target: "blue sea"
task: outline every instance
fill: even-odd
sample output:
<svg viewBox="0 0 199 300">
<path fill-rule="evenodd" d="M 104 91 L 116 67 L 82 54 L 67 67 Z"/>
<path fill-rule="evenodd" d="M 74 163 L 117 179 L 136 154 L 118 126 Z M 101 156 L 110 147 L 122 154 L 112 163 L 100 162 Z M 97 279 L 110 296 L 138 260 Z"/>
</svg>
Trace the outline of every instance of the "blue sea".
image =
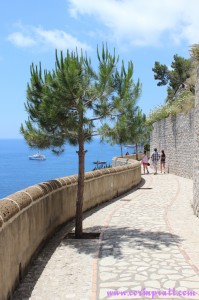
<svg viewBox="0 0 199 300">
<path fill-rule="evenodd" d="M 23 139 L 0 139 L 0 199 L 1 199 L 13 193 L 35 184 L 41 182 L 78 173 L 78 161 L 77 148 L 66 144 L 65 151 L 59 156 L 55 155 L 49 150 L 41 151 L 30 148 Z M 92 163 L 98 160 L 99 161 L 105 161 L 111 165 L 113 156 L 120 156 L 120 147 L 116 145 L 112 146 L 107 143 L 101 143 L 98 137 L 92 142 L 84 146 L 87 151 L 85 158 L 85 171 L 91 171 L 96 166 Z M 29 156 L 37 153 L 38 152 L 46 156 L 46 160 L 42 161 L 29 160 Z M 125 153 L 125 148 L 122 149 Z"/>
</svg>

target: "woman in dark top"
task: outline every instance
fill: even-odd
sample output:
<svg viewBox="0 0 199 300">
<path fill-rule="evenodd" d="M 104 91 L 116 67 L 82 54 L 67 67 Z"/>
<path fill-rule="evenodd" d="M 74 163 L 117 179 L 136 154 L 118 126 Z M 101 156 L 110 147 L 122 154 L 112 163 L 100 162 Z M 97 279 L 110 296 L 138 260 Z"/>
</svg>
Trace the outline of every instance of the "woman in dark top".
<svg viewBox="0 0 199 300">
<path fill-rule="evenodd" d="M 160 161 L 160 165 L 161 173 L 164 172 L 165 174 L 165 164 L 166 156 L 164 150 L 161 150 Z"/>
</svg>

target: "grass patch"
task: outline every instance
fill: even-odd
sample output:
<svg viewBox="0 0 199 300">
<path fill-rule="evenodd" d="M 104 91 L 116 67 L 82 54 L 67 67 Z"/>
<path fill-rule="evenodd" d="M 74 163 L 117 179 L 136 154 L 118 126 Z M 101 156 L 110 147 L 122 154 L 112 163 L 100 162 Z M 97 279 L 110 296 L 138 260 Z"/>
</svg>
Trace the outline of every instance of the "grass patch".
<svg viewBox="0 0 199 300">
<path fill-rule="evenodd" d="M 151 125 L 157 121 L 164 119 L 170 116 L 173 116 L 177 114 L 182 112 L 187 113 L 194 107 L 195 103 L 195 96 L 192 92 L 188 91 L 183 91 L 175 100 L 165 105 L 160 106 L 156 107 L 153 111 L 151 111 L 147 119 L 147 125 Z"/>
</svg>

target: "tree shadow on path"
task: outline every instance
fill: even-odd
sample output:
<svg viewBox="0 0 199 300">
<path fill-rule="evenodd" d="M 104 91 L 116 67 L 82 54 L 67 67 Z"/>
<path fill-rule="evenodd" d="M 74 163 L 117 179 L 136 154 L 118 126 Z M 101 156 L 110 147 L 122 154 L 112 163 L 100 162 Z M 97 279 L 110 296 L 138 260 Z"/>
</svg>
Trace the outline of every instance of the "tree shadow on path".
<svg viewBox="0 0 199 300">
<path fill-rule="evenodd" d="M 102 231 L 101 235 L 101 239 L 99 240 L 100 248 L 100 257 L 104 257 L 111 256 L 118 259 L 124 259 L 123 249 L 135 249 L 136 252 L 143 251 L 152 250 L 160 252 L 165 250 L 165 246 L 167 248 L 179 245 L 183 240 L 177 235 L 162 231 L 151 231 L 149 230 L 145 231 L 138 229 L 133 229 L 128 227 L 110 226 L 103 232 L 104 228 L 94 227 L 96 226 L 85 229 L 87 232 L 91 232 Z M 72 248 L 79 253 L 84 253 L 88 254 L 93 255 L 92 250 L 89 254 L 88 252 L 90 240 L 82 239 L 80 243 L 79 240 L 70 240 L 64 239 L 61 244 Z"/>
<path fill-rule="evenodd" d="M 166 239 L 165 233 L 160 232 L 159 235 L 164 237 L 164 241 L 158 242 L 158 232 L 155 233 L 151 232 L 143 232 L 139 230 L 132 230 L 132 228 L 124 227 L 110 227 L 104 231 L 104 227 L 99 225 L 93 226 L 84 230 L 86 232 L 103 232 L 103 236 L 102 240 L 76 239 L 65 239 L 66 234 L 74 227 L 74 219 L 58 228 L 54 236 L 47 240 L 36 259 L 35 258 L 29 268 L 29 270 L 16 291 L 13 296 L 13 300 L 29 299 L 35 286 L 48 263 L 58 247 L 69 247 L 74 250 L 74 256 L 76 252 L 80 254 L 82 253 L 93 257 L 95 258 L 100 245 L 100 256 L 102 257 L 113 256 L 122 259 L 122 249 L 123 243 L 129 242 L 129 247 L 137 247 L 142 246 L 150 248 L 158 249 L 162 243 L 168 246 L 168 247 L 176 242 L 170 237 Z M 83 219 L 92 216 L 96 212 L 126 197 L 134 192 L 138 189 L 144 186 L 146 180 L 142 179 L 139 185 L 122 195 L 118 197 L 103 203 L 91 209 L 83 214 Z M 115 251 L 113 252 L 114 247 Z"/>
</svg>

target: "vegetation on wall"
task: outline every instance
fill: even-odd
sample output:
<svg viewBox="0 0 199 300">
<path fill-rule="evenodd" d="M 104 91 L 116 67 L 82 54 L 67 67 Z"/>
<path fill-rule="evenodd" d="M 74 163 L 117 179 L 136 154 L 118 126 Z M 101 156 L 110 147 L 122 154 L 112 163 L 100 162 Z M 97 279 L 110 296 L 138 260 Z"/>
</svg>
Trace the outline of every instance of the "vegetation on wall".
<svg viewBox="0 0 199 300">
<path fill-rule="evenodd" d="M 194 107 L 195 103 L 195 92 L 196 72 L 196 68 L 198 64 L 199 60 L 199 44 L 195 44 L 190 48 L 190 52 L 191 56 L 190 59 L 185 59 L 177 55 L 174 55 L 174 60 L 171 65 L 171 68 L 169 68 L 165 65 L 161 65 L 159 62 L 155 62 L 155 67 L 153 68 L 154 76 L 155 80 L 160 80 L 157 84 L 158 86 L 167 85 L 167 96 L 165 105 L 158 106 L 153 109 L 149 114 L 147 118 L 147 125 L 151 125 L 155 122 L 160 120 L 166 118 L 171 115 L 175 115 L 181 112 L 187 113 Z"/>
<path fill-rule="evenodd" d="M 197 65 L 199 61 L 199 44 L 193 44 L 190 49 L 191 56 L 192 58 L 196 63 Z"/>
<path fill-rule="evenodd" d="M 147 125 L 151 125 L 157 121 L 161 120 L 170 116 L 171 115 L 173 116 L 181 112 L 185 112 L 186 113 L 190 111 L 194 106 L 195 100 L 195 98 L 192 92 L 188 91 L 185 91 L 181 93 L 176 100 L 170 103 L 168 103 L 165 105 L 158 106 L 150 112 L 148 117 L 147 118 Z"/>
</svg>

